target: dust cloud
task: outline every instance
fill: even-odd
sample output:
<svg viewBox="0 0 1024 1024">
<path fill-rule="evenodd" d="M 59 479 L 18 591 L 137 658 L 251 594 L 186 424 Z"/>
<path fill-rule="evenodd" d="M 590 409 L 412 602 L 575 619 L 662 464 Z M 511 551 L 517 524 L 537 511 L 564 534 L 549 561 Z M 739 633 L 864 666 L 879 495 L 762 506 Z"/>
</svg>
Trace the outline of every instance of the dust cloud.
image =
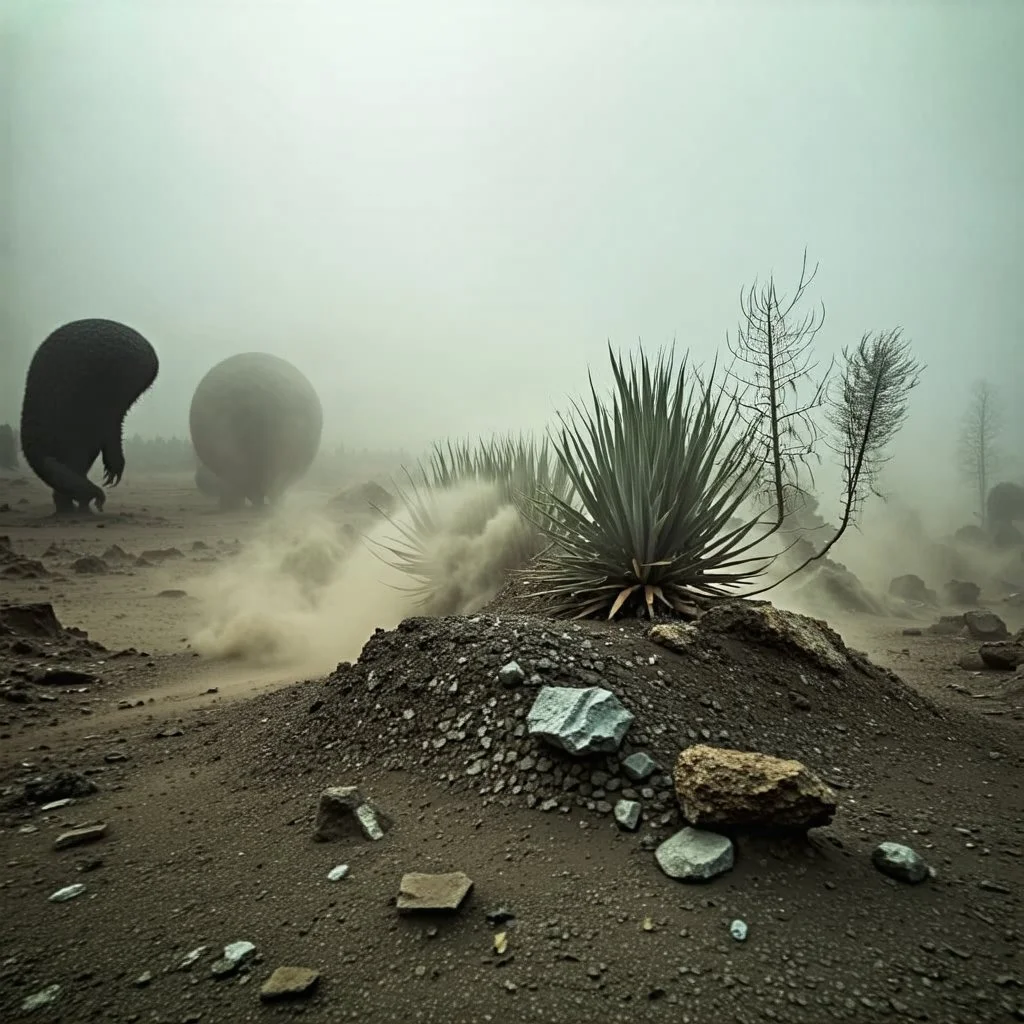
<svg viewBox="0 0 1024 1024">
<path fill-rule="evenodd" d="M 192 638 L 193 649 L 205 657 L 276 667 L 307 676 L 324 675 L 344 660 L 355 660 L 374 629 L 393 629 L 402 619 L 415 614 L 466 614 L 479 609 L 497 593 L 509 569 L 520 563 L 530 535 L 517 509 L 501 500 L 491 485 L 471 484 L 431 494 L 429 528 L 417 535 L 419 552 L 431 584 L 427 592 L 410 584 L 410 577 L 396 566 L 393 551 L 405 548 L 415 520 L 405 506 L 389 519 L 379 520 L 361 535 L 345 528 L 322 511 L 290 501 L 273 513 L 245 547 L 209 575 L 192 581 L 189 589 L 201 602 L 203 625 Z"/>
<path fill-rule="evenodd" d="M 1024 565 L 1019 547 L 1001 549 L 961 538 L 954 530 L 940 530 L 929 524 L 936 510 L 904 493 L 869 502 L 856 522 L 821 561 L 817 561 L 764 596 L 792 610 L 837 623 L 861 614 L 932 621 L 940 610 L 954 608 L 946 586 L 954 581 L 975 583 L 986 601 L 1024 592 Z M 889 594 L 891 580 L 906 575 L 918 576 L 930 594 L 927 602 L 920 605 Z M 811 538 L 819 548 L 827 535 Z M 785 560 L 781 558 L 775 572 L 776 578 Z"/>
</svg>

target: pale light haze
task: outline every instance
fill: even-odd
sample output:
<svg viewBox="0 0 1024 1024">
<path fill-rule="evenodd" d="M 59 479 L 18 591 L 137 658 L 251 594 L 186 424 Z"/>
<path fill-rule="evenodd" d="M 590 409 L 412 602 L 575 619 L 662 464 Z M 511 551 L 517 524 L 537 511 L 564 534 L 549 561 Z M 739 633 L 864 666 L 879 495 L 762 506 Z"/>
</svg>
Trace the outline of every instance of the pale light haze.
<svg viewBox="0 0 1024 1024">
<path fill-rule="evenodd" d="M 821 346 L 827 354 L 871 331 L 902 324 L 928 367 L 894 463 L 907 478 L 942 489 L 952 479 L 956 424 L 975 378 L 990 378 L 1008 408 L 1009 454 L 1024 452 L 1024 304 L 1023 3 L 589 2 L 368 3 L 258 0 L 4 0 L 0 73 L 4 97 L 0 421 L 17 419 L 27 360 L 46 333 L 67 320 L 93 316 L 123 320 L 151 338 L 162 360 L 159 382 L 130 415 L 128 432 L 186 435 L 190 394 L 206 368 L 236 351 L 259 349 L 286 356 L 314 380 L 325 406 L 325 442 L 415 449 L 438 437 L 543 427 L 567 396 L 585 389 L 588 363 L 604 376 L 607 345 L 677 343 L 707 361 L 736 323 L 740 287 L 773 270 L 789 286 L 805 246 L 822 267 L 812 293 L 827 305 Z"/>
</svg>

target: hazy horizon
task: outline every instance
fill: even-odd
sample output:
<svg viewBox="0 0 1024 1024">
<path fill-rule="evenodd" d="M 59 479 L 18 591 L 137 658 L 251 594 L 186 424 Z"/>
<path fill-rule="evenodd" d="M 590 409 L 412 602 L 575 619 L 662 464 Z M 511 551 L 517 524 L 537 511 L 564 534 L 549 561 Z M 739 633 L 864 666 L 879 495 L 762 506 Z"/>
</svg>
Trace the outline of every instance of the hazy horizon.
<svg viewBox="0 0 1024 1024">
<path fill-rule="evenodd" d="M 1 7 L 0 85 L 8 96 L 4 168 L 6 204 L 0 361 L 0 421 L 17 419 L 27 360 L 46 334 L 65 321 L 92 316 L 118 319 L 142 331 L 160 352 L 160 378 L 126 423 L 126 433 L 187 435 L 187 407 L 196 383 L 214 362 L 256 348 L 287 357 L 315 382 L 325 409 L 325 444 L 418 450 L 435 438 L 539 428 L 585 386 L 588 365 L 605 375 L 607 346 L 676 344 L 707 361 L 737 324 L 739 289 L 774 271 L 783 290 L 795 281 L 804 247 L 821 268 L 809 298 L 824 301 L 823 359 L 871 331 L 902 325 L 927 367 L 890 473 L 927 503 L 956 487 L 955 437 L 975 379 L 990 379 L 1006 407 L 1007 473 L 1023 473 L 1024 409 L 1014 407 L 1014 383 L 1024 369 L 1024 315 L 1013 287 L 1024 278 L 1024 148 L 1015 108 L 1024 90 L 1024 4 L 705 4 L 412 4 L 169 2 L 7 0 Z"/>
</svg>

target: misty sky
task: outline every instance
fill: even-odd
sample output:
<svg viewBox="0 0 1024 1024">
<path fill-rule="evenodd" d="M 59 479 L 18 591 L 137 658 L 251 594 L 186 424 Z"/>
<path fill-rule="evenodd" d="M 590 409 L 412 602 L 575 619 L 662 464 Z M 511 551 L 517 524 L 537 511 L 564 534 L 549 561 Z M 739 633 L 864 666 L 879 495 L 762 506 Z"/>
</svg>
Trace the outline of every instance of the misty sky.
<svg viewBox="0 0 1024 1024">
<path fill-rule="evenodd" d="M 313 379 L 324 402 L 326 436 L 360 446 L 414 446 L 439 436 L 542 426 L 565 397 L 585 387 L 588 361 L 605 371 L 605 345 L 677 343 L 708 359 L 736 323 L 739 287 L 774 269 L 784 286 L 794 278 L 804 245 L 822 265 L 813 294 L 826 302 L 825 352 L 856 341 L 862 332 L 902 324 L 929 366 L 899 451 L 906 472 L 948 473 L 960 413 L 974 378 L 990 377 L 1012 407 L 1024 372 L 1024 128 L 1024 2 L 621 2 L 348 3 L 341 0 L 0 0 L 0 72 L 6 110 L 0 419 L 17 419 L 24 371 L 33 348 L 59 323 L 89 315 L 124 320 L 147 335 L 161 354 L 161 378 L 128 420 L 128 432 L 185 434 L 191 391 L 209 365 L 236 351 L 260 349 L 288 357 Z M 1024 441 L 1024 410 L 1011 425 Z"/>
</svg>

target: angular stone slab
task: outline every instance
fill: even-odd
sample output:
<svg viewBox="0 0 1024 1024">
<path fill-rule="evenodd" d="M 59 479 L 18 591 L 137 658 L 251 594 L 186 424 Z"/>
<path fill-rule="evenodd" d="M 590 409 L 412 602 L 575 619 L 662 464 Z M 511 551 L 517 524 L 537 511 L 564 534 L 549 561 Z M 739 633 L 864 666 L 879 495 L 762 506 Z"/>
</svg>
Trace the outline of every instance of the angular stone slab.
<svg viewBox="0 0 1024 1024">
<path fill-rule="evenodd" d="M 473 881 L 462 872 L 439 874 L 414 873 L 406 873 L 402 878 L 396 905 L 400 913 L 445 911 L 450 912 L 458 909 L 473 887 Z"/>
<path fill-rule="evenodd" d="M 734 865 L 734 850 L 732 842 L 726 837 L 718 834 L 687 827 L 660 844 L 655 851 L 656 860 L 662 871 L 671 878 L 686 882 L 702 882 L 710 880 L 732 869 Z"/>
<path fill-rule="evenodd" d="M 610 691 L 598 687 L 580 688 L 544 686 L 539 692 L 527 716 L 527 724 L 530 735 L 536 736 L 574 756 L 596 753 L 611 753 L 617 750 L 635 718 Z"/>
<path fill-rule="evenodd" d="M 306 967 L 283 966 L 276 969 L 260 989 L 260 999 L 267 1002 L 296 998 L 308 995 L 318 984 L 320 975 L 318 971 Z"/>
</svg>

